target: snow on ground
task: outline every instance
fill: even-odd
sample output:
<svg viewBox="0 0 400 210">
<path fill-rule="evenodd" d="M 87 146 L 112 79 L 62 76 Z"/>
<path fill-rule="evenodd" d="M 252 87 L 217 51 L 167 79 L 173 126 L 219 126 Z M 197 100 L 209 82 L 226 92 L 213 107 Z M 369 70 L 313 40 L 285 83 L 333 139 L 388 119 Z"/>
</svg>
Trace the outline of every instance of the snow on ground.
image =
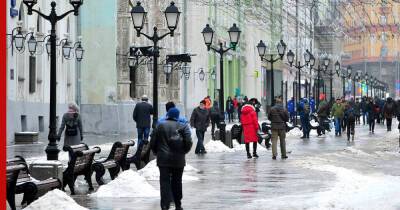
<svg viewBox="0 0 400 210">
<path fill-rule="evenodd" d="M 26 210 L 48 210 L 52 209 L 63 210 L 89 210 L 79 205 L 70 197 L 64 192 L 57 189 L 56 189 L 47 193 L 43 196 L 38 199 L 25 208 L 23 209 Z"/>
<path fill-rule="evenodd" d="M 151 161 L 144 167 L 144 168 L 138 171 L 138 174 L 146 179 L 150 181 L 158 181 L 159 179 L 160 174 L 159 173 L 159 169 L 157 166 L 156 159 Z M 188 164 L 186 164 L 183 175 L 182 180 L 185 181 L 195 181 L 199 180 L 199 178 L 194 176 L 188 175 L 186 173 L 194 172 L 198 172 L 199 170 L 193 167 Z"/>
<path fill-rule="evenodd" d="M 295 137 L 301 136 L 303 135 L 302 131 L 298 128 L 295 128 L 291 130 L 286 134 L 286 136 Z"/>
<path fill-rule="evenodd" d="M 205 146 L 205 150 L 206 148 L 207 153 L 216 153 L 231 152 L 235 152 L 235 150 L 228 147 L 225 144 L 218 140 L 216 141 L 210 140 Z"/>
<path fill-rule="evenodd" d="M 386 175 L 384 174 L 365 174 L 352 170 L 331 165 L 311 164 L 305 168 L 332 173 L 336 176 L 335 181 L 329 186 L 322 188 L 327 190 L 301 194 L 285 195 L 278 197 L 254 200 L 253 202 L 247 205 L 242 209 L 259 209 L 256 207 L 269 205 L 269 209 L 307 209 L 311 210 L 324 209 L 338 209 L 342 210 L 347 209 L 355 210 L 376 209 L 395 210 L 399 208 L 400 204 L 399 199 L 387 199 L 390 198 L 398 198 L 400 195 L 400 177 Z M 274 206 L 270 205 L 273 202 Z"/>
<path fill-rule="evenodd" d="M 121 198 L 126 197 L 159 197 L 159 191 L 157 190 L 146 181 L 144 177 L 141 176 L 136 172 L 132 170 L 127 170 L 119 174 L 117 178 L 106 184 L 99 187 L 97 191 L 90 196 L 97 197 L 117 197 Z"/>
</svg>

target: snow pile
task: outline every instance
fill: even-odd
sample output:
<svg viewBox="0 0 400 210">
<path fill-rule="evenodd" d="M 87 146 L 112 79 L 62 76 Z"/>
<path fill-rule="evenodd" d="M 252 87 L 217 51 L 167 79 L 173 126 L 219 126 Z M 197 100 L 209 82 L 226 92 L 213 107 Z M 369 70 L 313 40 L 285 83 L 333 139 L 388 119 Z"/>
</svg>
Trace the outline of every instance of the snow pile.
<svg viewBox="0 0 400 210">
<path fill-rule="evenodd" d="M 302 131 L 298 128 L 295 128 L 291 130 L 287 133 L 287 136 L 294 137 L 302 136 L 303 135 Z"/>
<path fill-rule="evenodd" d="M 374 156 L 361 150 L 357 149 L 353 147 L 347 147 L 343 150 L 345 153 L 349 153 L 357 155 L 368 156 Z"/>
<path fill-rule="evenodd" d="M 153 181 L 158 181 L 160 176 L 159 169 L 157 166 L 156 159 L 151 161 L 144 167 L 144 168 L 138 171 L 138 174 L 148 180 Z M 187 164 L 184 169 L 184 175 L 183 173 L 182 180 L 185 181 L 195 181 L 199 180 L 199 178 L 194 176 L 187 175 L 186 173 L 189 172 L 198 172 L 199 170 Z"/>
<path fill-rule="evenodd" d="M 319 123 L 314 120 L 311 120 L 310 123 L 311 126 L 314 127 L 318 127 L 319 125 Z"/>
<path fill-rule="evenodd" d="M 70 197 L 64 192 L 57 189 L 56 189 L 47 193 L 43 196 L 38 199 L 25 208 L 23 209 L 26 210 L 47 210 L 51 209 L 64 210 L 89 210 L 79 205 Z"/>
<path fill-rule="evenodd" d="M 226 146 L 225 144 L 218 140 L 216 141 L 210 140 L 205 146 L 206 151 L 209 153 L 213 153 L 228 152 L 234 152 L 234 150 Z M 234 139 L 233 141 L 235 141 Z"/>
<path fill-rule="evenodd" d="M 96 193 L 91 194 L 91 196 L 96 197 L 121 197 L 119 198 L 126 197 L 159 197 L 159 191 L 157 190 L 146 181 L 144 177 L 141 176 L 136 172 L 132 170 L 126 170 L 118 175 L 116 179 L 104 185 L 100 186 Z"/>
<path fill-rule="evenodd" d="M 324 209 L 355 209 L 359 210 L 372 209 L 378 209 L 393 210 L 398 209 L 400 202 L 398 199 L 387 199 L 390 198 L 398 198 L 400 195 L 400 177 L 392 176 L 381 174 L 366 175 L 355 171 L 340 167 L 329 165 L 316 165 L 314 164 L 307 167 L 314 170 L 329 172 L 336 175 L 336 181 L 326 191 L 276 197 L 256 200 L 251 203 L 242 209 L 255 209 L 255 207 L 269 205 L 269 209 L 307 209 L 311 210 Z M 273 207 L 269 204 L 273 203 Z"/>
</svg>

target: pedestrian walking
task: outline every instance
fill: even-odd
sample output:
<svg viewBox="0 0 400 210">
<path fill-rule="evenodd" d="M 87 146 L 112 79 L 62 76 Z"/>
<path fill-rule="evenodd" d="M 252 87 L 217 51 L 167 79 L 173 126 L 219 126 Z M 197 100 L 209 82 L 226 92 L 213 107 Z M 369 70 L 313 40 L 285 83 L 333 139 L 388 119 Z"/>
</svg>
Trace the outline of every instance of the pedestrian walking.
<svg viewBox="0 0 400 210">
<path fill-rule="evenodd" d="M 217 101 L 214 101 L 213 105 L 210 111 L 211 123 L 211 131 L 212 139 L 215 140 L 215 129 L 219 124 L 222 119 L 219 107 Z"/>
<path fill-rule="evenodd" d="M 210 116 L 209 112 L 205 107 L 205 102 L 206 101 L 202 100 L 199 106 L 193 110 L 190 120 L 190 125 L 194 128 L 196 129 L 196 135 L 198 140 L 196 145 L 195 154 L 205 154 L 206 152 L 204 145 L 204 139 L 205 133 L 210 123 Z"/>
<path fill-rule="evenodd" d="M 355 103 L 354 105 L 354 109 L 356 120 L 356 124 L 359 124 L 360 126 L 361 122 L 360 120 L 361 116 L 361 105 L 358 98 L 357 98 Z"/>
<path fill-rule="evenodd" d="M 310 107 L 308 102 L 306 98 L 304 98 L 300 100 L 298 107 L 298 110 L 297 108 L 300 118 L 302 127 L 303 135 L 301 138 L 303 139 L 305 138 L 309 138 L 310 129 L 311 129 L 310 121 L 309 117 L 310 111 Z"/>
<path fill-rule="evenodd" d="M 354 104 L 350 103 L 349 102 L 346 106 L 344 114 L 344 121 L 346 125 L 347 129 L 347 140 L 350 141 L 350 137 L 352 137 L 353 142 L 354 140 L 355 130 L 356 112 L 355 114 Z"/>
<path fill-rule="evenodd" d="M 237 113 L 238 111 L 238 119 L 240 123 L 241 120 L 241 110 L 244 105 L 244 102 L 242 98 L 240 98 L 238 102 L 238 108 Z"/>
<path fill-rule="evenodd" d="M 375 120 L 376 120 L 378 115 L 379 115 L 380 110 L 379 109 L 379 105 L 374 102 L 372 98 L 368 98 L 367 108 L 366 109 L 368 113 L 368 117 L 369 131 L 370 133 L 374 133 L 375 124 Z"/>
<path fill-rule="evenodd" d="M 277 96 L 275 105 L 271 108 L 269 115 L 268 113 L 268 118 L 271 122 L 272 140 L 272 159 L 276 160 L 277 154 L 277 146 L 278 136 L 280 141 L 281 157 L 282 159 L 286 159 L 288 158 L 286 152 L 286 144 L 285 140 L 286 136 L 286 124 L 289 120 L 289 114 L 286 109 L 285 111 L 283 104 L 282 103 L 282 97 L 278 97 Z"/>
<path fill-rule="evenodd" d="M 360 106 L 361 104 L 361 109 L 363 120 L 363 125 L 365 125 L 367 121 L 368 124 L 368 113 L 367 109 L 368 101 L 366 97 L 364 96 L 362 99 Z"/>
<path fill-rule="evenodd" d="M 257 151 L 258 137 L 257 132 L 259 128 L 258 120 L 256 114 L 255 108 L 250 104 L 247 104 L 242 107 L 241 113 L 241 122 L 243 131 L 244 139 L 244 140 L 246 147 L 247 156 L 249 159 L 253 157 L 257 158 L 258 158 Z M 251 141 L 253 144 L 253 156 L 250 153 L 250 145 Z"/>
<path fill-rule="evenodd" d="M 60 141 L 61 136 L 65 128 L 64 141 L 64 146 L 71 146 L 75 145 L 80 144 L 83 139 L 83 133 L 81 117 L 79 113 L 79 109 L 77 105 L 74 103 L 69 103 L 67 113 L 64 114 L 62 118 L 62 122 L 58 132 L 58 141 Z"/>
<path fill-rule="evenodd" d="M 182 189 L 182 177 L 185 165 L 186 165 L 185 155 L 189 152 L 192 146 L 192 142 L 190 129 L 187 124 L 184 125 L 178 122 L 179 118 L 179 110 L 176 108 L 171 108 L 168 112 L 166 121 L 157 126 L 152 134 L 151 139 L 150 146 L 153 152 L 157 157 L 157 164 L 160 174 L 160 191 L 161 197 L 160 202 L 162 210 L 169 210 L 171 201 L 174 200 L 176 210 L 183 210 L 181 201 L 183 196 Z"/>
<path fill-rule="evenodd" d="M 344 114 L 344 108 L 341 103 L 341 99 L 339 98 L 338 98 L 332 107 L 331 114 L 332 117 L 333 115 L 335 122 L 334 120 L 335 128 L 335 136 L 341 136 L 342 130 L 342 122 Z"/>
<path fill-rule="evenodd" d="M 395 103 L 391 97 L 388 97 L 384 106 L 383 109 L 384 118 L 386 119 L 387 131 L 391 131 L 392 123 L 392 119 L 395 114 L 396 110 L 396 106 Z"/>
<path fill-rule="evenodd" d="M 327 119 L 329 115 L 329 111 L 330 107 L 328 102 L 326 101 L 326 97 L 323 95 L 320 96 L 320 101 L 317 112 L 318 116 L 319 124 L 320 124 L 317 130 L 318 136 L 320 136 L 325 133 L 326 128 L 325 127 L 325 122 Z"/>
<path fill-rule="evenodd" d="M 233 118 L 234 108 L 233 100 L 232 100 L 231 96 L 228 96 L 226 103 L 226 110 L 228 117 L 228 121 L 229 123 L 233 122 Z"/>
<path fill-rule="evenodd" d="M 293 123 L 294 123 L 295 119 L 295 104 L 293 96 L 288 102 L 287 105 L 287 109 L 289 113 L 290 117 L 290 122 Z"/>
<path fill-rule="evenodd" d="M 309 101 L 310 109 L 311 113 L 315 113 L 316 110 L 315 105 L 315 100 L 313 96 L 311 96 Z"/>
<path fill-rule="evenodd" d="M 136 160 L 140 160 L 140 156 L 142 151 L 143 145 L 148 143 L 149 133 L 150 133 L 151 121 L 151 116 L 153 113 L 153 107 L 152 105 L 148 103 L 148 99 L 147 95 L 143 95 L 141 99 L 142 101 L 136 104 L 133 114 L 133 119 L 136 123 L 137 133 L 138 137 L 137 150 L 135 155 L 136 159 Z"/>
<path fill-rule="evenodd" d="M 237 118 L 238 118 L 238 104 L 239 102 L 236 96 L 235 96 L 233 100 L 234 112 L 234 119 Z"/>
</svg>

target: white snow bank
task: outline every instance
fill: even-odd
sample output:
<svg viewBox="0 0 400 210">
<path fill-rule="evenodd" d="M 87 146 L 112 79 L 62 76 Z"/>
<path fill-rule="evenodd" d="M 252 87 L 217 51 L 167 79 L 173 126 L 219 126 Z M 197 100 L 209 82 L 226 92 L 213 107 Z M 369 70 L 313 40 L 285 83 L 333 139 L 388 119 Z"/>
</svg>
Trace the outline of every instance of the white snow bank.
<svg viewBox="0 0 400 210">
<path fill-rule="evenodd" d="M 353 147 L 347 147 L 344 149 L 342 150 L 346 153 L 349 153 L 357 155 L 368 156 L 372 156 L 374 155 L 365 152 L 361 150 L 357 149 Z"/>
<path fill-rule="evenodd" d="M 352 170 L 331 165 L 326 165 L 312 164 L 306 167 L 315 170 L 329 172 L 335 174 L 336 178 L 335 182 L 331 186 L 327 186 L 329 190 L 304 194 L 299 194 L 255 200 L 243 209 L 254 209 L 254 207 L 275 204 L 268 209 L 307 209 L 311 210 L 324 209 L 337 209 L 366 210 L 378 209 L 393 210 L 397 209 L 400 205 L 399 199 L 387 199 L 390 198 L 398 198 L 400 195 L 400 177 L 392 176 L 381 174 L 365 174 Z"/>
<path fill-rule="evenodd" d="M 216 141 L 210 140 L 205 146 L 206 151 L 209 153 L 213 153 L 228 152 L 235 152 L 234 150 L 226 146 L 225 144 L 218 140 Z"/>
<path fill-rule="evenodd" d="M 314 127 L 318 127 L 319 125 L 319 123 L 314 120 L 311 120 L 310 123 L 310 125 Z"/>
<path fill-rule="evenodd" d="M 64 210 L 89 210 L 79 205 L 70 197 L 64 192 L 57 189 L 56 189 L 47 193 L 43 196 L 38 199 L 25 208 L 23 209 L 26 210 L 47 210 L 51 209 Z"/>
<path fill-rule="evenodd" d="M 296 128 L 298 127 L 294 128 L 287 133 L 287 136 L 296 137 L 301 136 L 303 135 L 302 131 L 298 128 Z"/>
<path fill-rule="evenodd" d="M 141 176 L 136 172 L 132 170 L 126 170 L 118 175 L 116 179 L 104 185 L 100 186 L 96 193 L 91 194 L 91 196 L 96 197 L 120 197 L 118 198 L 127 197 L 159 197 L 159 191 L 157 190 L 146 181 L 144 177 Z"/>
<path fill-rule="evenodd" d="M 159 179 L 160 174 L 159 173 L 159 169 L 157 166 L 156 159 L 151 161 L 144 167 L 144 168 L 138 171 L 138 174 L 148 180 L 154 181 L 158 181 Z M 194 176 L 186 175 L 188 174 L 184 173 L 182 177 L 182 180 L 185 181 L 195 181 L 199 180 L 199 178 Z M 184 172 L 194 172 L 198 172 L 199 170 L 187 164 L 184 169 Z"/>
</svg>

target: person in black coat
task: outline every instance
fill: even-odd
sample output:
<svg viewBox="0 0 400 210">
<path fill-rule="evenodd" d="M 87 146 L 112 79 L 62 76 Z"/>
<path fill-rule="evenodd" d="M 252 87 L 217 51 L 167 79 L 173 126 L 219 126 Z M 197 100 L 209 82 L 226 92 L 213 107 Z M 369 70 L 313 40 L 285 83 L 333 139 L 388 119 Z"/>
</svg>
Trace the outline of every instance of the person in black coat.
<svg viewBox="0 0 400 210">
<path fill-rule="evenodd" d="M 215 129 L 218 125 L 222 118 L 221 115 L 218 103 L 217 101 L 214 101 L 213 105 L 210 111 L 211 123 L 212 126 L 211 131 L 212 139 L 215 140 L 215 134 L 214 136 Z"/>
<path fill-rule="evenodd" d="M 171 200 L 173 198 L 176 210 L 182 210 L 181 200 L 183 196 L 182 193 L 182 177 L 185 165 L 186 165 L 185 155 L 189 152 L 192 146 L 191 132 L 189 126 L 178 122 L 179 118 L 179 110 L 176 108 L 171 108 L 168 112 L 166 121 L 159 124 L 155 129 L 151 136 L 150 147 L 157 157 L 157 166 L 159 167 L 160 175 L 161 209 L 165 210 L 169 209 Z"/>
<path fill-rule="evenodd" d="M 206 153 L 203 142 L 204 142 L 204 136 L 210 123 L 210 116 L 209 112 L 205 107 L 205 102 L 203 99 L 200 103 L 199 107 L 195 108 L 192 113 L 190 120 L 190 125 L 194 128 L 196 129 L 196 135 L 198 140 L 195 151 L 195 154 L 202 154 Z"/>
<path fill-rule="evenodd" d="M 138 154 L 141 154 L 141 151 L 144 143 L 147 143 L 150 131 L 151 123 L 151 116 L 153 113 L 153 107 L 152 105 L 148 103 L 148 98 L 145 94 L 142 97 L 142 102 L 139 103 L 135 106 L 133 114 L 133 119 L 136 123 L 137 132 L 138 136 L 138 147 L 137 151 L 135 155 L 137 157 Z"/>
<path fill-rule="evenodd" d="M 232 98 L 229 96 L 226 102 L 226 111 L 228 115 L 228 120 L 229 124 L 231 122 L 233 122 L 233 120 L 234 106 Z"/>
</svg>

